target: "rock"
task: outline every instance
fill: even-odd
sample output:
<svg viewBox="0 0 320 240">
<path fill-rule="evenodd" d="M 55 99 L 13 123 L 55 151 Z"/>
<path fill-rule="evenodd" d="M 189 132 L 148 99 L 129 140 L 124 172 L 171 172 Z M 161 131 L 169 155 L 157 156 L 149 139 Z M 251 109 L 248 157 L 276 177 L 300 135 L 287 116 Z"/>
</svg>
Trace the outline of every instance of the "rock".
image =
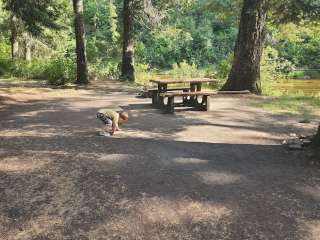
<svg viewBox="0 0 320 240">
<path fill-rule="evenodd" d="M 308 137 L 302 134 L 300 134 L 299 137 L 301 139 L 306 139 Z"/>
<path fill-rule="evenodd" d="M 312 143 L 312 141 L 307 139 L 303 139 L 305 140 L 302 140 L 302 146 L 310 146 Z"/>
<path fill-rule="evenodd" d="M 292 145 L 288 145 L 288 148 L 291 150 L 302 150 L 303 148 L 301 144 L 290 144 Z"/>
<path fill-rule="evenodd" d="M 304 119 L 300 121 L 298 122 L 300 123 L 302 123 L 307 124 L 312 122 L 308 119 Z"/>
<path fill-rule="evenodd" d="M 295 133 L 290 133 L 289 136 L 292 137 L 296 138 L 297 136 L 297 134 Z"/>
</svg>

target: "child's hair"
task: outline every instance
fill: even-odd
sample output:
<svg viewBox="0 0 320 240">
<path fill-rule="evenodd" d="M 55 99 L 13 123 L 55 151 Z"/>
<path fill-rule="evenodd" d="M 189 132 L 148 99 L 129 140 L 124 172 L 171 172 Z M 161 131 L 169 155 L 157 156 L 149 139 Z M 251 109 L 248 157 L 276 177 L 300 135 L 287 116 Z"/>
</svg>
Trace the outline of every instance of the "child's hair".
<svg viewBox="0 0 320 240">
<path fill-rule="evenodd" d="M 119 115 L 121 119 L 126 121 L 127 120 L 129 119 L 129 116 L 127 112 L 123 111 L 124 112 L 120 112 Z"/>
</svg>

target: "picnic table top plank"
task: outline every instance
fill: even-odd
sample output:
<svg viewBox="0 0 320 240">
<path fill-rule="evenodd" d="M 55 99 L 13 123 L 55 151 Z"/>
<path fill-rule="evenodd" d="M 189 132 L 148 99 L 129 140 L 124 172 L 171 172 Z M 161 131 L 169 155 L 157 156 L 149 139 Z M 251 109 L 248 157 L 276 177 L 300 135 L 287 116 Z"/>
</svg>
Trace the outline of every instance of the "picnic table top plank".
<svg viewBox="0 0 320 240">
<path fill-rule="evenodd" d="M 196 78 L 194 79 L 165 79 L 155 80 L 151 80 L 149 81 L 155 83 L 160 84 L 168 84 L 185 83 L 210 83 L 217 82 L 217 80 L 206 78 Z"/>
<path fill-rule="evenodd" d="M 162 93 L 159 95 L 164 97 L 181 96 L 202 96 L 200 95 L 206 96 L 215 95 L 219 93 L 216 91 L 210 91 L 202 92 L 204 91 L 200 91 L 198 92 L 184 92 L 186 93 L 178 92 L 170 92 Z"/>
</svg>

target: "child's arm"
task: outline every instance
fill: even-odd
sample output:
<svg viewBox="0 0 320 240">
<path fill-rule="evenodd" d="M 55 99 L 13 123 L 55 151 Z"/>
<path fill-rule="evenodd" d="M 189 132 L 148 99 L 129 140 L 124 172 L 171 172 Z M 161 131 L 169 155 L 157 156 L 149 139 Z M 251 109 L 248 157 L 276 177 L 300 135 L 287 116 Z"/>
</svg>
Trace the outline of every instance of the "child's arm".
<svg viewBox="0 0 320 240">
<path fill-rule="evenodd" d="M 115 131 L 120 131 L 121 130 L 118 125 L 118 122 L 117 124 L 114 120 L 112 126 L 112 135 L 113 135 Z"/>
</svg>

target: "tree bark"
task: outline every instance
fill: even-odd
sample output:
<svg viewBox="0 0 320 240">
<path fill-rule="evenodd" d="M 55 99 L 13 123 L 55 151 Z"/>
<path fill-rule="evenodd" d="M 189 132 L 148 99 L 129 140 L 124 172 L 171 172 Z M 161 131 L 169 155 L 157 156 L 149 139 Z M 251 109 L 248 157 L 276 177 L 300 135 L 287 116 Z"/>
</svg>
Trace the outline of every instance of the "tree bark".
<svg viewBox="0 0 320 240">
<path fill-rule="evenodd" d="M 123 17 L 123 54 L 122 59 L 121 78 L 125 80 L 134 81 L 135 81 L 134 57 L 134 33 L 133 29 L 134 7 L 134 0 L 124 0 Z"/>
<path fill-rule="evenodd" d="M 261 94 L 260 67 L 264 44 L 265 36 L 266 8 L 266 0 L 244 0 L 242 9 L 238 35 L 235 50 L 232 68 L 226 83 L 221 90 L 230 90 L 234 91 L 243 90 L 248 90 L 253 93 L 257 94 Z"/>
<path fill-rule="evenodd" d="M 32 58 L 31 53 L 31 37 L 29 33 L 25 33 L 24 36 L 25 46 L 23 47 L 25 47 L 24 51 L 25 61 L 27 62 L 31 62 Z"/>
<path fill-rule="evenodd" d="M 316 146 L 319 150 L 320 148 L 320 123 L 318 129 L 318 130 L 316 135 L 313 141 L 314 142 L 314 146 Z"/>
<path fill-rule="evenodd" d="M 75 30 L 76 44 L 77 66 L 77 78 L 76 83 L 79 84 L 88 84 L 89 81 L 88 76 L 87 56 L 86 55 L 85 33 L 84 24 L 84 11 L 83 0 L 73 0 L 74 20 Z"/>
<path fill-rule="evenodd" d="M 17 60 L 19 57 L 19 48 L 18 35 L 17 22 L 17 18 L 14 16 L 12 16 L 11 19 L 11 50 L 12 58 L 13 60 Z"/>
</svg>

